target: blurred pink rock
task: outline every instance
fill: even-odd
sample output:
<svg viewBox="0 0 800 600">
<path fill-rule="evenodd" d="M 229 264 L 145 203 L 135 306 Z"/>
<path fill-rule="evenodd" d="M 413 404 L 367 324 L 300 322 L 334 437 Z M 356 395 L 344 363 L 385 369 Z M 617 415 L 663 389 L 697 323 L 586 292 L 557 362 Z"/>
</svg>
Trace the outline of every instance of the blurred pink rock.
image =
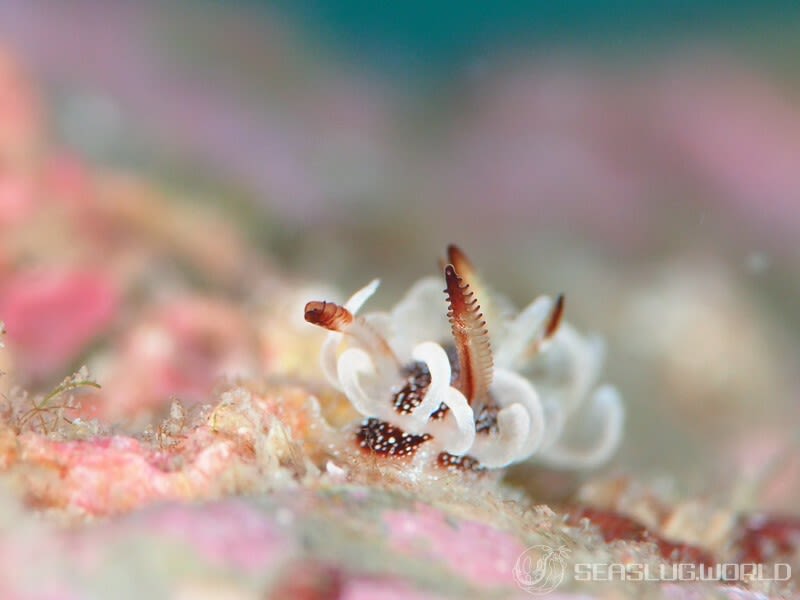
<svg viewBox="0 0 800 600">
<path fill-rule="evenodd" d="M 765 600 L 769 597 L 759 592 L 745 590 L 740 587 L 724 586 L 720 585 L 713 588 L 707 585 L 702 584 L 681 582 L 682 583 L 669 583 L 661 584 L 660 589 L 661 597 L 670 600 L 702 600 L 706 598 L 717 598 L 733 600 Z"/>
<path fill-rule="evenodd" d="M 343 585 L 337 600 L 439 600 L 445 597 L 416 589 L 401 580 L 360 578 L 347 581 Z"/>
<path fill-rule="evenodd" d="M 442 169 L 450 205 L 472 209 L 464 214 L 479 215 L 481 225 L 497 221 L 499 227 L 515 221 L 527 229 L 569 224 L 571 229 L 584 223 L 590 231 L 625 241 L 643 230 L 643 212 L 636 209 L 648 192 L 647 165 L 642 163 L 641 140 L 637 139 L 635 101 L 623 90 L 616 89 L 610 80 L 574 65 L 554 64 L 526 66 L 485 82 L 475 95 L 475 105 L 455 128 Z"/>
<path fill-rule="evenodd" d="M 655 128 L 663 135 L 671 156 L 711 191 L 707 198 L 725 208 L 734 207 L 742 219 L 758 223 L 769 232 L 797 233 L 800 229 L 800 96 L 791 94 L 748 70 L 723 63 L 699 59 L 700 66 L 681 66 L 667 71 L 653 90 Z"/>
<path fill-rule="evenodd" d="M 516 560 L 526 549 L 516 538 L 502 531 L 481 523 L 469 521 L 460 521 L 454 524 L 442 513 L 428 506 L 419 504 L 416 512 L 396 511 L 385 514 L 383 519 L 389 530 L 389 545 L 398 551 L 405 552 L 420 558 L 425 556 L 445 564 L 456 573 L 481 587 L 505 586 L 515 587 L 513 570 Z"/>
<path fill-rule="evenodd" d="M 92 174 L 89 167 L 78 157 L 66 152 L 50 155 L 43 166 L 42 175 L 43 186 L 47 195 L 69 207 L 80 209 L 90 209 L 90 201 L 94 199 L 94 194 Z"/>
<path fill-rule="evenodd" d="M 249 190 L 264 205 L 288 220 L 305 223 L 340 218 L 343 208 L 355 198 L 380 193 L 381 173 L 398 160 L 390 130 L 396 126 L 390 93 L 376 92 L 381 86 L 329 59 L 319 66 L 307 59 L 308 44 L 288 29 L 286 23 L 260 11 L 257 19 L 250 11 L 223 10 L 216 13 L 214 28 L 208 28 L 203 16 L 178 4 L 166 8 L 159 4 L 112 5 L 94 0 L 77 0 L 69 7 L 31 0 L 23 4 L 0 4 L 0 33 L 16 45 L 39 73 L 54 81 L 83 82 L 110 110 L 112 124 L 124 113 L 161 146 L 180 153 Z M 177 28 L 191 45 L 200 39 L 208 55 L 228 55 L 233 62 L 221 72 L 217 64 L 184 59 L 174 51 L 173 34 L 152 35 L 156 22 L 167 32 Z"/>
<path fill-rule="evenodd" d="M 119 302 L 118 293 L 110 278 L 100 271 L 85 269 L 62 269 L 52 268 L 23 271 L 9 275 L 0 285 L 0 318 L 6 323 L 9 345 L 17 358 L 17 366 L 24 373 L 31 376 L 47 376 L 64 370 L 70 362 L 76 360 L 81 351 L 102 333 L 116 314 Z"/>
<path fill-rule="evenodd" d="M 62 528 L 46 520 L 34 520 L 23 514 L 15 515 L 15 528 L 5 529 L 0 537 L 0 597 L 6 600 L 74 600 L 93 597 L 112 598 L 128 597 L 134 588 L 134 597 L 154 597 L 148 591 L 159 589 L 164 591 L 154 596 L 174 598 L 253 598 L 253 590 L 263 588 L 263 581 L 295 552 L 296 544 L 290 535 L 284 534 L 267 512 L 242 500 L 233 499 L 216 502 L 187 505 L 167 503 L 114 519 L 99 519 L 89 527 Z M 208 573 L 233 593 L 220 596 L 214 593 L 214 584 L 209 584 Z M 136 589 L 130 584 L 138 580 Z"/>
<path fill-rule="evenodd" d="M 39 144 L 43 120 L 37 91 L 24 72 L 18 60 L 4 47 L 0 45 L 0 157 L 5 161 L 27 160 Z"/>
<path fill-rule="evenodd" d="M 31 215 L 37 203 L 33 181 L 27 176 L 6 170 L 0 167 L 0 229 L 21 224 L 27 217 Z"/>
<path fill-rule="evenodd" d="M 725 464 L 736 472 L 735 484 L 744 500 L 753 503 L 761 511 L 795 512 L 797 508 L 797 499 L 800 495 L 800 441 L 791 428 L 787 430 L 777 426 L 771 428 L 759 427 L 754 425 L 743 440 L 741 437 L 729 440 L 719 450 L 721 464 Z M 786 424 L 798 422 L 796 416 L 786 415 Z"/>
<path fill-rule="evenodd" d="M 139 531 L 155 535 L 166 540 L 172 539 L 189 544 L 196 553 L 216 567 L 255 573 L 262 572 L 279 560 L 286 560 L 293 550 L 293 543 L 282 534 L 279 527 L 270 521 L 266 514 L 238 500 L 228 500 L 207 505 L 185 506 L 171 504 L 156 510 L 138 514 L 132 518 L 130 523 Z"/>
</svg>

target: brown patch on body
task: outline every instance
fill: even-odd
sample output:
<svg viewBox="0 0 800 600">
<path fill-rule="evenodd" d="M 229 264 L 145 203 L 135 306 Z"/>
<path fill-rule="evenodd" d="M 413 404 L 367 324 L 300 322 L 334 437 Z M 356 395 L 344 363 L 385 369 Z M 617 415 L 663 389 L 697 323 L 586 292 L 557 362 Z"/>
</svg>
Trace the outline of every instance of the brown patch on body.
<svg viewBox="0 0 800 600">
<path fill-rule="evenodd" d="M 475 418 L 475 423 L 476 433 L 479 434 L 497 433 L 498 429 L 497 422 L 497 415 L 500 409 L 494 401 L 489 396 L 489 402 L 483 406 Z"/>
<path fill-rule="evenodd" d="M 421 403 L 425 396 L 431 383 L 431 374 L 423 362 L 414 362 L 403 370 L 406 378 L 402 384 L 394 387 L 391 391 L 394 410 L 401 415 L 409 415 Z M 443 418 L 449 408 L 442 402 L 439 407 L 429 417 L 434 420 Z"/>
<path fill-rule="evenodd" d="M 392 398 L 393 405 L 397 413 L 401 415 L 406 415 L 412 413 L 415 408 L 421 403 L 425 396 L 431 383 L 431 376 L 429 371 L 425 364 L 420 362 L 415 362 L 404 369 L 405 380 L 399 385 L 392 389 Z"/>
<path fill-rule="evenodd" d="M 486 468 L 482 467 L 477 459 L 468 455 L 458 456 L 445 452 L 441 452 L 437 458 L 437 465 L 441 468 L 448 470 L 455 471 L 485 472 Z"/>
<path fill-rule="evenodd" d="M 356 441 L 362 450 L 376 455 L 399 457 L 414 456 L 420 445 L 433 438 L 427 434 L 418 435 L 407 433 L 393 425 L 375 418 L 368 418 L 361 425 L 356 434 Z"/>
</svg>

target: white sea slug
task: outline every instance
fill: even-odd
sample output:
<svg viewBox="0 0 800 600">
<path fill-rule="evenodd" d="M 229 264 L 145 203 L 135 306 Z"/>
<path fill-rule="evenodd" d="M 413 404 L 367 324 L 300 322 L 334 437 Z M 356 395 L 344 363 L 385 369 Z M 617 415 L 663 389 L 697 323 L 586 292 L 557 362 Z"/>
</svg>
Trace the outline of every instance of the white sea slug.
<svg viewBox="0 0 800 600">
<path fill-rule="evenodd" d="M 440 279 L 430 278 L 419 280 L 390 312 L 357 313 L 378 287 L 377 279 L 355 293 L 344 305 L 312 300 L 305 306 L 305 320 L 330 331 L 321 351 L 322 368 L 329 382 L 344 394 L 364 419 L 356 428 L 355 439 L 365 452 L 408 461 L 433 458 L 440 467 L 476 471 L 500 468 L 532 458 L 558 468 L 591 468 L 608 460 L 617 448 L 623 431 L 624 409 L 618 392 L 610 385 L 595 387 L 603 359 L 603 346 L 596 338 L 585 338 L 563 320 L 564 298 L 540 297 L 513 317 L 507 300 L 484 289 L 463 252 L 451 244 L 443 265 L 445 291 Z M 485 297 L 482 310 L 477 294 Z"/>
</svg>

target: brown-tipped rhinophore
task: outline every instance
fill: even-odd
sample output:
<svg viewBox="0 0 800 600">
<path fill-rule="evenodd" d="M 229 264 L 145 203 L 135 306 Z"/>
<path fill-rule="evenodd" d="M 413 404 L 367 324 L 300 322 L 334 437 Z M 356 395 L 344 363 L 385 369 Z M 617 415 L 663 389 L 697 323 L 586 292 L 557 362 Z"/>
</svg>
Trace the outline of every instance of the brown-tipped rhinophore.
<svg viewBox="0 0 800 600">
<path fill-rule="evenodd" d="M 307 322 L 334 331 L 340 331 L 348 325 L 352 323 L 354 318 L 351 312 L 343 306 L 331 302 L 321 301 L 311 301 L 306 304 L 304 311 L 304 317 Z"/>
</svg>

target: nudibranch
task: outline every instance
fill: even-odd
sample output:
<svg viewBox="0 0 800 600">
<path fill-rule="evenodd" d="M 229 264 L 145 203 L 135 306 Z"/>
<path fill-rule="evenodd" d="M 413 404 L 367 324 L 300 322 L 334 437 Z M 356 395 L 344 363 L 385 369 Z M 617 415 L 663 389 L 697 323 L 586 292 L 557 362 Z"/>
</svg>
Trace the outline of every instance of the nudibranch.
<svg viewBox="0 0 800 600">
<path fill-rule="evenodd" d="M 450 245 L 443 265 L 445 291 L 439 278 L 426 278 L 417 282 L 391 312 L 357 313 L 378 288 L 379 280 L 372 281 L 341 305 L 324 301 L 307 302 L 305 320 L 330 331 L 321 349 L 321 367 L 328 381 L 345 395 L 357 412 L 364 417 L 355 430 L 355 441 L 365 453 L 401 460 L 435 464 L 443 468 L 476 471 L 500 468 L 535 457 L 544 464 L 560 468 L 589 468 L 607 461 L 615 451 L 621 438 L 625 411 L 619 394 L 612 385 L 595 386 L 605 353 L 599 339 L 584 337 L 563 320 L 564 298 L 540 297 L 514 316 L 508 301 L 484 288 L 469 260 L 458 247 Z"/>
</svg>

